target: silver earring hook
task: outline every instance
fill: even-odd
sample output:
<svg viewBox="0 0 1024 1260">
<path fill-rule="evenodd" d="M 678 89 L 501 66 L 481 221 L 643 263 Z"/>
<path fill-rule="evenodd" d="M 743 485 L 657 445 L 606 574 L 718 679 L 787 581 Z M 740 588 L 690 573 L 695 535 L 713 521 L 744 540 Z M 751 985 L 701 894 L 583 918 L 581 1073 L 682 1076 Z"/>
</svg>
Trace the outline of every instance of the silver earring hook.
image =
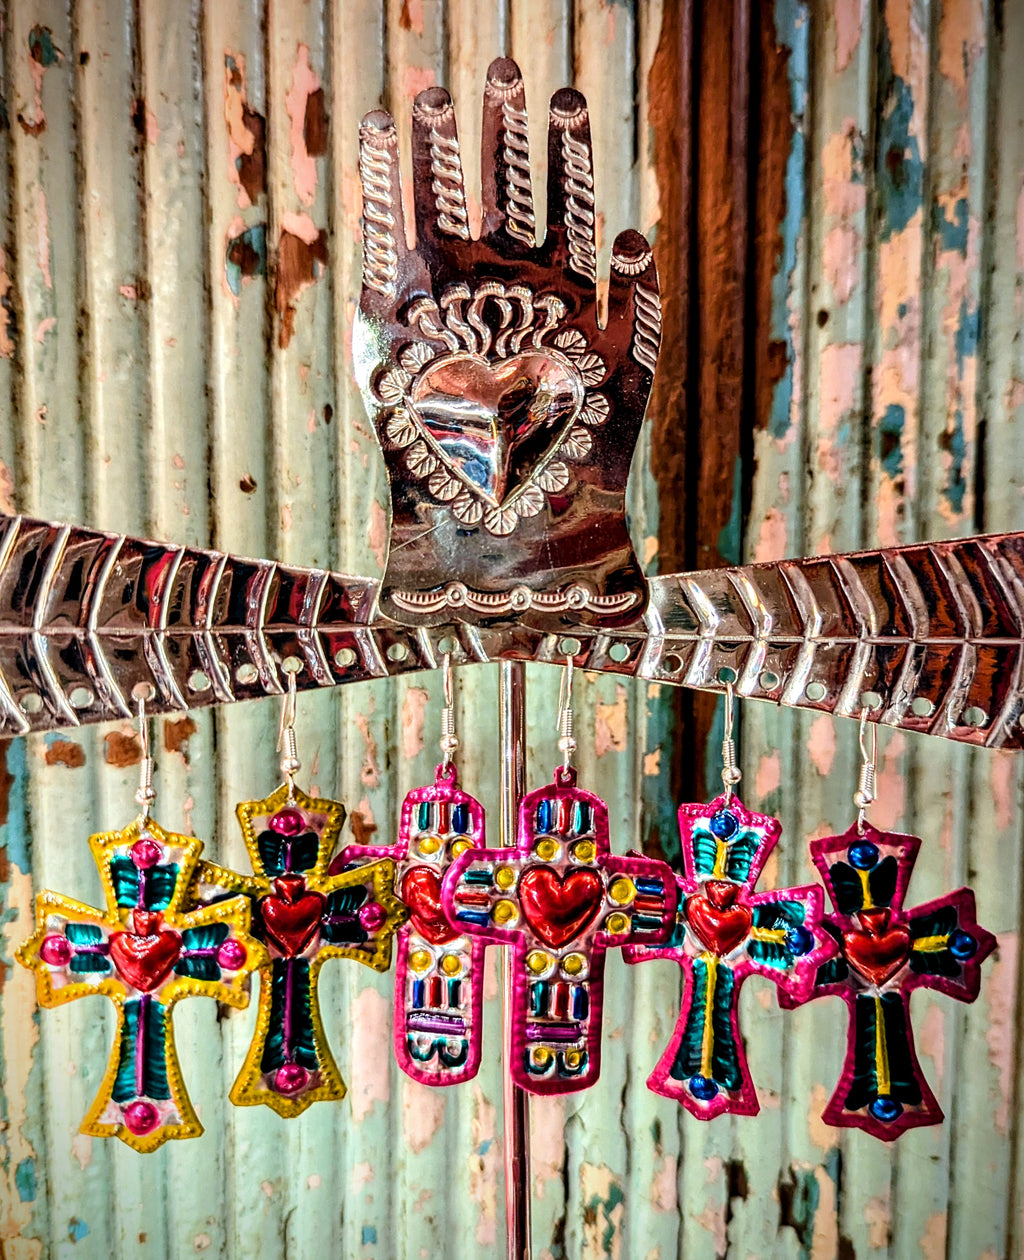
<svg viewBox="0 0 1024 1260">
<path fill-rule="evenodd" d="M 733 682 L 729 681 L 725 683 L 726 691 L 725 725 L 722 746 L 723 767 L 721 776 L 725 792 L 725 803 L 730 805 L 733 795 L 734 787 L 741 781 L 742 773 L 737 764 L 736 748 L 733 736 L 735 707 L 735 691 Z"/>
<path fill-rule="evenodd" d="M 861 711 L 859 726 L 859 742 L 862 761 L 858 788 L 853 797 L 853 801 L 858 810 L 857 826 L 859 834 L 863 834 L 866 822 L 866 809 L 876 800 L 877 724 L 871 723 L 870 752 L 866 743 L 868 706 L 864 705 Z"/>
<path fill-rule="evenodd" d="M 296 670 L 288 670 L 288 686 L 282 701 L 277 744 L 277 751 L 284 751 L 279 767 L 287 782 L 289 799 L 294 797 L 295 789 L 294 776 L 302 766 L 297 753 L 297 742 L 295 729 L 296 711 Z"/>
<path fill-rule="evenodd" d="M 578 745 L 573 733 L 572 689 L 574 672 L 573 656 L 569 653 L 566 657 L 566 664 L 560 683 L 558 710 L 558 728 L 559 734 L 558 747 L 563 755 L 563 768 L 568 770 Z"/>
<path fill-rule="evenodd" d="M 446 776 L 451 768 L 454 754 L 459 746 L 459 740 L 455 732 L 454 689 L 453 671 L 450 652 L 444 652 L 443 657 L 443 703 L 441 723 L 442 734 L 439 743 L 442 754 L 442 771 Z"/>
<path fill-rule="evenodd" d="M 154 763 L 151 752 L 149 723 L 146 713 L 146 703 L 144 695 L 138 695 L 138 719 L 141 755 L 139 786 L 135 795 L 136 802 L 140 805 L 142 822 L 148 822 L 152 806 L 156 798 L 156 792 L 153 786 Z"/>
</svg>

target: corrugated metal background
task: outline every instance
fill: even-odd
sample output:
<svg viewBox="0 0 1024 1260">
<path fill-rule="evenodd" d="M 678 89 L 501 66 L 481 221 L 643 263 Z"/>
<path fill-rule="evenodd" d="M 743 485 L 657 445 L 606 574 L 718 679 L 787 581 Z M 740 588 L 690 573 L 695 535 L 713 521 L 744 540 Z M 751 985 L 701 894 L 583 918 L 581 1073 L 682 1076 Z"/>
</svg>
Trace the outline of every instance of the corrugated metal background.
<svg viewBox="0 0 1024 1260">
<path fill-rule="evenodd" d="M 356 134 L 359 115 L 384 100 L 407 134 L 412 95 L 437 80 L 455 94 L 465 153 L 477 149 L 479 94 L 489 59 L 505 51 L 520 60 L 537 123 L 551 90 L 572 80 L 590 97 L 603 248 L 627 225 L 656 233 L 672 334 L 632 492 L 633 536 L 652 567 L 745 556 L 759 559 L 1024 525 L 1024 9 L 994 0 L 778 0 L 773 4 L 311 0 L 8 0 L 0 5 L 0 446 L 3 504 L 31 513 L 367 574 L 380 573 L 387 506 L 380 459 L 351 381 L 348 340 L 359 281 Z M 703 1127 L 643 1085 L 677 1014 L 677 968 L 609 963 L 605 1074 L 589 1094 L 534 1103 L 534 1242 L 538 1257 L 1024 1257 L 1024 1070 L 1021 974 L 1022 759 L 883 733 L 877 825 L 916 829 L 927 841 L 911 891 L 918 902 L 969 878 L 1001 946 L 973 1009 L 922 993 L 913 999 L 922 1061 L 950 1118 L 944 1128 L 908 1133 L 893 1151 L 856 1131 L 841 1136 L 818 1119 L 843 1057 L 843 1008 L 825 1001 L 783 1017 L 766 985 L 752 980 L 741 1004 L 762 1115 Z M 0 1255 L 17 1260 L 46 1256 L 465 1257 L 498 1254 L 503 1239 L 498 1007 L 488 1005 L 484 1068 L 473 1085 L 434 1093 L 404 1078 L 390 1061 L 390 980 L 340 962 L 324 971 L 325 1016 L 351 1096 L 292 1121 L 226 1103 L 254 1018 L 186 1002 L 176 1014 L 184 1071 L 208 1133 L 147 1158 L 76 1133 L 105 1065 L 112 1022 L 99 1000 L 35 1016 L 31 976 L 10 964 L 36 887 L 99 895 L 85 836 L 131 817 L 135 750 L 128 726 L 7 744 L 0 856 Z M 299 717 L 306 779 L 388 835 L 403 793 L 430 773 L 437 730 L 437 679 L 413 679 L 302 699 Z M 610 800 L 615 847 L 675 847 L 670 788 L 702 753 L 659 688 L 596 678 L 579 682 L 582 780 Z M 847 825 L 856 766 L 854 726 L 751 704 L 743 714 L 744 796 L 784 819 L 784 844 L 768 882 L 807 879 L 806 839 Z M 232 806 L 276 784 L 275 705 L 271 702 L 161 723 L 158 818 L 206 838 L 214 858 L 243 862 Z M 496 802 L 495 676 L 477 669 L 459 680 L 464 782 L 487 803 Z M 555 675 L 530 673 L 531 781 L 554 761 Z"/>
</svg>

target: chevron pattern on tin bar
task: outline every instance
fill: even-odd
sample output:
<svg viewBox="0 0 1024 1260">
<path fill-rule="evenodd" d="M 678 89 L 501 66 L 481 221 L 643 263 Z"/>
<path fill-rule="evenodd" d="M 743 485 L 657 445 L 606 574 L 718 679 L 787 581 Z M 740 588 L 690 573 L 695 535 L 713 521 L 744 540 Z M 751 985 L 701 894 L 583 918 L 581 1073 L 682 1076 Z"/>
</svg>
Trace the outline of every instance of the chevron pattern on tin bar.
<svg viewBox="0 0 1024 1260">
<path fill-rule="evenodd" d="M 1024 737 L 1024 533 L 996 535 L 651 578 L 645 619 L 626 631 L 608 632 L 568 622 L 564 636 L 516 626 L 399 626 L 379 613 L 376 581 L 18 517 L 0 517 L 0 733 L 7 736 L 130 717 L 141 689 L 153 714 L 283 693 L 287 679 L 281 663 L 297 658 L 302 690 L 439 667 L 442 641 L 451 639 L 455 664 L 514 658 L 564 664 L 567 642 L 578 667 L 719 692 L 732 679 L 739 695 L 854 717 L 868 704 L 872 721 L 994 748 L 1021 748 Z"/>
</svg>

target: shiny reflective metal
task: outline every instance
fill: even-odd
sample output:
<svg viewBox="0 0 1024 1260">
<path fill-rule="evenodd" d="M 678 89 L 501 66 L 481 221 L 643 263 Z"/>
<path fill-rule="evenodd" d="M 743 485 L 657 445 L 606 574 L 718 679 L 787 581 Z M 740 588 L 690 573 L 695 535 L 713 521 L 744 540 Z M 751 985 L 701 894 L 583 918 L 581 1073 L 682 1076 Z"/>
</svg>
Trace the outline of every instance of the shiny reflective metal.
<svg viewBox="0 0 1024 1260">
<path fill-rule="evenodd" d="M 572 696 L 574 665 L 572 655 L 568 653 L 560 684 L 557 721 L 559 737 L 557 746 L 563 757 L 563 770 L 569 770 L 578 745 L 573 733 L 574 719 L 572 703 Z"/>
<path fill-rule="evenodd" d="M 639 232 L 622 232 L 613 244 L 606 317 L 598 317 L 595 187 L 586 101 L 570 88 L 554 94 L 548 118 L 548 228 L 540 240 L 533 210 L 523 82 L 514 62 L 494 61 L 484 91 L 482 235 L 472 238 L 454 111 L 447 91 L 434 87 L 417 96 L 412 119 L 416 246 L 406 238 L 395 122 L 383 111 L 367 115 L 359 132 L 365 271 L 354 337 L 355 370 L 385 458 L 391 491 L 391 533 L 382 583 L 27 519 L 0 516 L 0 734 L 13 735 L 132 716 L 135 698 L 145 736 L 145 715 L 284 692 L 282 769 L 290 781 L 298 763 L 294 740 L 295 692 L 450 664 L 501 660 L 501 842 L 511 846 L 525 783 L 525 660 L 567 663 L 560 746 L 568 763 L 573 744 L 568 694 L 573 666 L 718 691 L 744 696 L 854 716 L 990 747 L 1020 748 L 1024 739 L 1024 533 L 644 579 L 625 526 L 625 485 L 658 358 L 662 314 L 652 251 Z M 529 1110 L 526 1097 L 505 1073 L 505 1151 L 509 1257 L 527 1260 L 530 1250 Z M 727 730 L 723 778 L 729 791 L 739 776 Z M 509 1045 L 511 974 L 506 973 L 505 1020 Z M 451 718 L 451 690 L 446 676 L 446 724 Z"/>
<path fill-rule="evenodd" d="M 524 87 L 516 63 L 502 58 L 490 66 L 483 101 L 481 236 L 471 235 L 455 114 L 448 92 L 435 86 L 419 94 L 412 110 L 412 136 L 416 247 L 409 248 L 404 222 L 396 124 L 380 111 L 365 117 L 359 135 L 364 211 L 364 273 L 354 337 L 356 374 L 387 465 L 391 494 L 391 543 L 379 598 L 380 611 L 399 624 L 415 627 L 462 623 L 490 627 L 519 625 L 547 632 L 635 625 L 645 612 L 646 585 L 625 525 L 625 493 L 629 468 L 656 366 L 662 324 L 656 271 L 649 243 L 635 230 L 619 234 L 612 249 L 607 318 L 598 318 L 596 216 L 589 116 L 584 97 L 567 87 L 552 98 L 548 123 L 548 204 L 546 233 L 538 235 L 533 211 Z"/>
<path fill-rule="evenodd" d="M 359 134 L 364 210 L 364 276 L 355 340 L 358 375 L 382 445 L 393 495 L 390 551 L 382 583 L 17 517 L 0 517 L 0 733 L 9 735 L 132 716 L 140 693 L 153 714 L 300 690 L 437 667 L 448 650 L 456 663 L 540 660 L 720 692 L 733 679 L 736 694 L 856 717 L 867 705 L 870 720 L 980 745 L 1018 749 L 1024 741 L 1024 534 L 1001 535 L 662 577 L 644 582 L 623 518 L 626 478 L 657 360 L 661 312 L 652 253 L 642 235 L 626 231 L 613 244 L 607 320 L 598 319 L 594 188 L 587 107 L 580 93 L 565 88 L 552 97 L 548 130 L 548 223 L 540 241 L 533 213 L 523 83 L 513 61 L 493 62 L 484 92 L 482 236 L 472 239 L 452 101 L 440 87 L 421 92 L 412 111 L 416 248 L 406 240 L 394 121 L 381 111 L 367 116 Z"/>
<path fill-rule="evenodd" d="M 870 721 L 990 747 L 1020 748 L 1024 740 L 1024 533 L 998 535 L 653 578 L 646 612 L 639 625 L 614 632 L 580 623 L 563 635 L 516 624 L 492 628 L 453 622 L 415 629 L 399 626 L 380 612 L 374 581 L 25 519 L 0 516 L 0 732 L 15 734 L 134 716 L 136 686 L 151 684 L 150 715 L 284 692 L 292 668 L 298 691 L 439 667 L 447 648 L 455 664 L 501 660 L 535 660 L 563 666 L 568 653 L 577 667 L 724 693 L 731 677 L 738 695 L 858 718 L 866 704 Z"/>
<path fill-rule="evenodd" d="M 301 762 L 298 756 L 295 725 L 296 719 L 296 699 L 297 695 L 295 662 L 293 657 L 286 664 L 287 686 L 281 707 L 276 749 L 282 753 L 280 768 L 288 787 L 288 800 L 295 800 L 295 776 L 301 768 Z"/>
<path fill-rule="evenodd" d="M 455 716 L 454 683 L 450 651 L 445 651 L 442 659 L 443 681 L 443 703 L 441 717 L 442 734 L 438 743 L 442 754 L 442 771 L 447 774 L 453 763 L 453 758 L 460 742 L 455 730 Z"/>
<path fill-rule="evenodd" d="M 870 748 L 868 747 L 867 722 L 870 707 L 866 704 L 862 707 L 859 728 L 859 744 L 861 755 L 861 766 L 858 787 L 853 796 L 853 802 L 858 811 L 857 826 L 859 834 L 864 834 L 867 810 L 876 799 L 877 726 L 872 726 L 870 736 Z"/>
</svg>

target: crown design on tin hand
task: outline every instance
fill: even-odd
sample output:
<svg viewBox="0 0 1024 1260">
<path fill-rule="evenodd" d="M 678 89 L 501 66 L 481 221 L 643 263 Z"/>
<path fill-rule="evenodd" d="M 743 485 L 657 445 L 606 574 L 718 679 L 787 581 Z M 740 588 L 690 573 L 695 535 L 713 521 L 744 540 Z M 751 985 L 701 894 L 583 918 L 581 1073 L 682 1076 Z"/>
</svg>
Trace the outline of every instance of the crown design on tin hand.
<svg viewBox="0 0 1024 1260">
<path fill-rule="evenodd" d="M 625 525 L 625 483 L 656 366 L 661 320 L 656 271 L 648 242 L 636 231 L 622 232 L 613 244 L 606 319 L 598 313 L 596 216 L 588 109 L 582 95 L 566 87 L 553 96 L 548 120 L 548 229 L 538 241 L 533 210 L 523 81 L 515 63 L 502 58 L 491 65 L 484 93 L 481 236 L 471 236 L 454 108 L 446 90 L 433 87 L 418 95 L 411 115 L 417 248 L 408 248 L 402 207 L 396 125 L 380 110 L 364 118 L 359 138 L 364 207 L 364 283 L 355 330 L 356 372 L 388 466 L 392 512 L 390 551 L 380 596 L 381 612 L 397 621 L 421 625 L 459 621 L 496 625 L 511 619 L 544 630 L 583 625 L 621 627 L 641 618 L 648 592 Z"/>
</svg>

